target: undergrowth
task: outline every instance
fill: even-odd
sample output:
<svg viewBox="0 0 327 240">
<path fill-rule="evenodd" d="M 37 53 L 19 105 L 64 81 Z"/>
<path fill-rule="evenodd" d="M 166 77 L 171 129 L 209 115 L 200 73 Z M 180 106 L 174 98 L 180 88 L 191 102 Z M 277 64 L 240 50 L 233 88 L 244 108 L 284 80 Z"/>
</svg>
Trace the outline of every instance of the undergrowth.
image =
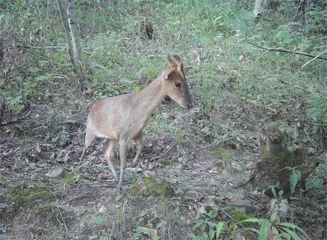
<svg viewBox="0 0 327 240">
<path fill-rule="evenodd" d="M 77 12 L 83 49 L 83 66 L 85 70 L 86 82 L 85 98 L 99 99 L 108 96 L 113 96 L 142 89 L 166 67 L 166 54 L 181 54 L 186 64 L 194 66 L 188 77 L 190 91 L 196 102 L 195 113 L 204 118 L 208 118 L 219 115 L 227 101 L 238 103 L 249 102 L 254 106 L 266 109 L 266 116 L 257 116 L 257 120 L 272 116 L 285 122 L 285 133 L 292 133 L 300 119 L 306 130 L 306 142 L 310 142 L 318 150 L 318 142 L 326 146 L 327 130 L 327 88 L 326 83 L 327 69 L 325 60 L 316 59 L 308 64 L 309 58 L 294 52 L 306 52 L 316 56 L 326 50 L 326 10 L 319 7 L 319 0 L 309 4 L 305 24 L 300 20 L 298 11 L 289 1 L 281 2 L 278 9 L 274 9 L 258 20 L 251 12 L 252 5 L 247 1 L 200 1 L 190 0 L 179 3 L 172 1 L 125 1 L 121 3 L 114 1 L 76 1 Z M 13 1 L 13 4 L 1 1 L 0 30 L 0 51 L 4 52 L 5 59 L 0 62 L 3 68 L 0 83 L 2 111 L 7 114 L 5 118 L 0 113 L 0 120 L 4 121 L 21 114 L 33 104 L 51 99 L 51 91 L 73 99 L 77 88 L 67 54 L 65 37 L 56 1 L 43 1 Z M 153 127 L 160 128 L 174 136 L 180 141 L 197 138 L 185 130 L 185 119 L 178 118 L 170 122 L 157 110 Z M 293 237 L 298 228 L 294 225 L 287 225 L 263 219 L 249 218 L 248 222 L 256 224 L 254 235 L 265 234 L 280 227 L 289 237 Z M 238 134 L 233 133 L 233 123 L 226 121 L 202 127 L 202 131 L 211 136 L 214 141 L 236 138 Z M 205 239 L 209 239 L 223 229 L 222 223 L 214 226 L 207 220 L 214 217 L 208 215 L 197 219 L 194 229 L 202 228 L 208 233 Z M 141 39 L 139 27 L 144 15 L 150 19 L 154 28 L 154 41 Z M 295 53 L 270 52 L 258 48 L 251 43 L 267 47 L 287 49 Z M 325 179 L 322 166 L 313 179 Z M 225 232 L 241 228 L 236 223 L 225 228 Z M 74 118 L 80 119 L 79 113 L 74 112 Z M 267 227 L 263 234 L 259 231 L 263 226 Z M 234 109 L 227 109 L 232 115 Z M 195 233 L 192 239 L 197 239 Z"/>
</svg>

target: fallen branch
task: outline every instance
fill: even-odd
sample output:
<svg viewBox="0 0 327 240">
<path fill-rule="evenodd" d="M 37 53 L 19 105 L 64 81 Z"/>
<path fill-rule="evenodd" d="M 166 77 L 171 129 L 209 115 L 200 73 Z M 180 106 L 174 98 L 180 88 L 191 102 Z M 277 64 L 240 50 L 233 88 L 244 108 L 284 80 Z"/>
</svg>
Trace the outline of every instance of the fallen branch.
<svg viewBox="0 0 327 240">
<path fill-rule="evenodd" d="M 151 170 L 153 166 L 162 158 L 168 154 L 177 144 L 176 143 L 174 144 L 163 154 L 158 157 L 158 161 L 155 162 L 156 163 L 151 164 L 150 168 Z M 160 154 L 155 154 L 157 155 L 154 155 L 150 161 L 151 162 Z"/>
<path fill-rule="evenodd" d="M 310 60 L 301 67 L 301 69 L 302 69 L 313 61 L 320 57 L 322 55 L 326 53 L 327 52 L 327 48 L 326 50 L 318 55 L 314 58 Z"/>
<path fill-rule="evenodd" d="M 22 48 L 27 49 L 64 49 L 67 47 L 63 46 L 48 46 L 40 47 L 34 46 L 27 44 L 19 45 L 21 44 L 15 44 L 17 45 L 7 46 L 5 47 L 8 49 Z"/>
<path fill-rule="evenodd" d="M 94 195 L 90 194 L 87 194 L 83 195 L 79 195 L 72 198 L 64 202 L 64 204 L 66 204 L 74 201 L 78 201 L 86 198 L 90 198 L 95 199 L 96 197 Z"/>
<path fill-rule="evenodd" d="M 7 125 L 16 124 L 14 123 L 21 122 L 23 120 L 25 120 L 31 113 L 32 112 L 28 112 L 25 116 L 14 118 L 16 119 L 9 120 L 4 122 L 0 122 L 0 127 Z"/>
<path fill-rule="evenodd" d="M 277 52 L 289 53 L 294 54 L 306 56 L 311 57 L 317 59 L 327 60 L 327 58 L 320 56 L 323 55 L 326 51 L 323 53 L 318 55 L 318 56 L 302 52 L 297 52 L 284 49 L 280 48 L 273 48 L 262 46 L 252 42 L 250 42 L 248 43 L 257 47 L 268 51 Z"/>
</svg>

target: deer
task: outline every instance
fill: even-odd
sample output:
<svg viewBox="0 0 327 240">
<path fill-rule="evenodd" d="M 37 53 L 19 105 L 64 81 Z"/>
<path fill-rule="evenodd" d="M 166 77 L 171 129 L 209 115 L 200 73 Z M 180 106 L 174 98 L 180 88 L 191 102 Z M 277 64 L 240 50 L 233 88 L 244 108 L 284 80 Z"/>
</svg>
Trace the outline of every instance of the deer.
<svg viewBox="0 0 327 240">
<path fill-rule="evenodd" d="M 118 183 L 117 188 L 120 189 L 122 185 L 124 170 L 126 166 L 127 154 L 127 150 L 129 141 L 134 140 L 136 145 L 136 154 L 131 165 L 133 167 L 137 166 L 142 148 L 142 131 L 150 122 L 152 113 L 158 106 L 164 98 L 168 96 L 180 105 L 181 107 L 189 109 L 193 107 L 185 75 L 193 67 L 189 66 L 184 66 L 182 58 L 178 55 L 168 56 L 168 68 L 165 70 L 146 87 L 142 91 L 102 99 L 98 101 L 92 106 L 87 118 L 85 133 L 85 142 L 80 161 L 82 161 L 85 155 L 87 149 L 92 143 L 96 137 L 108 138 L 108 144 L 104 154 L 104 157 L 115 179 Z M 117 142 L 119 142 L 120 164 L 120 174 L 119 179 L 111 159 L 113 150 Z"/>
</svg>

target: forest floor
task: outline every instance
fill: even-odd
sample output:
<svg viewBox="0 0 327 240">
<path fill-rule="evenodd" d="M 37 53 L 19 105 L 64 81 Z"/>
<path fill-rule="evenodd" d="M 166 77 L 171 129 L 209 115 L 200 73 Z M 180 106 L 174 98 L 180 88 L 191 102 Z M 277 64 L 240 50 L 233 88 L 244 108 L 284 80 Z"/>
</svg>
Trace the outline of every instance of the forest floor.
<svg viewBox="0 0 327 240">
<path fill-rule="evenodd" d="M 185 1 L 184 5 L 168 1 L 101 1 L 76 1 L 83 48 L 83 66 L 85 70 L 85 92 L 77 90 L 75 77 L 69 59 L 64 32 L 56 1 L 17 1 L 16 5 L 2 3 L 11 11 L 0 16 L 6 26 L 0 30 L 0 63 L 7 68 L 0 80 L 0 240 L 58 239 L 113 240 L 150 239 L 155 240 L 214 239 L 220 226 L 224 223 L 220 239 L 256 239 L 259 234 L 252 229 L 269 229 L 269 239 L 288 239 L 292 236 L 279 238 L 275 236 L 292 230 L 304 239 L 308 239 L 295 225 L 306 231 L 311 239 L 327 239 L 326 183 L 326 132 L 323 100 L 326 87 L 322 60 L 317 59 L 301 70 L 301 66 L 308 63 L 309 58 L 294 54 L 298 50 L 317 54 L 323 52 L 325 37 L 303 35 L 308 32 L 286 12 L 271 11 L 267 18 L 257 19 L 252 15 L 252 1 Z M 106 139 L 97 139 L 88 149 L 84 160 L 80 161 L 84 140 L 85 122 L 92 104 L 101 98 L 138 91 L 144 87 L 165 68 L 166 54 L 181 54 L 186 64 L 194 67 L 187 76 L 194 109 L 185 110 L 172 100 L 165 99 L 153 114 L 152 120 L 143 133 L 144 145 L 138 166 L 133 168 L 127 166 L 121 193 L 116 194 L 116 183 L 103 157 L 106 146 Z M 303 186 L 294 186 L 294 194 L 279 189 L 272 183 L 258 184 L 254 179 L 260 157 L 259 134 L 267 121 L 279 121 L 284 134 L 290 143 L 311 151 L 310 157 L 325 161 L 312 189 L 303 190 Z M 254 41 L 263 45 L 294 50 L 293 54 L 263 51 L 248 43 Z M 154 39 L 145 39 L 140 28 L 148 16 L 154 27 Z M 131 143 L 128 152 L 128 164 L 134 158 L 135 146 Z M 116 146 L 114 164 L 119 169 L 119 154 Z M 319 185 L 320 189 L 310 196 L 309 192 Z M 273 219 L 276 208 L 280 219 Z M 242 223 L 246 219 L 253 222 Z"/>
<path fill-rule="evenodd" d="M 144 146 L 139 165 L 135 168 L 127 168 L 122 192 L 119 196 L 115 192 L 116 184 L 110 171 L 103 159 L 105 140 L 99 139 L 89 148 L 83 163 L 79 160 L 83 144 L 83 134 L 86 117 L 93 100 L 84 96 L 74 99 L 74 95 L 66 96 L 59 87 L 56 91 L 54 87 L 46 100 L 31 106 L 15 121 L 2 127 L 0 146 L 1 196 L 1 212 L 2 217 L 0 229 L 5 239 L 148 239 L 156 239 L 157 234 L 163 239 L 189 239 L 191 233 L 208 231 L 208 225 L 198 229 L 194 228 L 197 214 L 208 214 L 212 211 L 219 212 L 218 216 L 208 217 L 209 221 L 227 221 L 234 218 L 241 220 L 238 215 L 243 212 L 253 215 L 265 217 L 269 217 L 270 198 L 260 192 L 251 191 L 243 186 L 251 177 L 251 173 L 259 159 L 259 153 L 257 141 L 257 122 L 262 110 L 246 102 L 236 102 L 227 92 L 218 116 L 204 117 L 197 112 L 197 95 L 193 99 L 195 108 L 189 111 L 182 109 L 172 101 L 164 100 L 158 110 L 165 120 L 176 127 L 184 127 L 188 134 L 186 138 L 182 135 L 177 139 L 159 127 L 157 121 L 153 120 L 144 132 Z M 321 210 L 310 204 L 309 199 L 293 199 L 288 204 L 289 211 L 285 219 L 301 219 L 305 229 L 318 239 L 324 228 L 315 221 Z M 204 133 L 203 128 L 225 121 L 233 123 L 233 132 L 237 132 L 239 137 L 230 142 L 227 138 L 222 144 L 214 143 L 210 132 Z M 158 193 L 154 190 L 144 193 L 142 179 L 148 179 L 155 189 L 159 189 L 169 183 L 168 192 L 163 191 Z M 135 151 L 132 145 L 129 150 L 129 161 L 133 158 Z M 119 166 L 118 153 L 116 149 L 114 165 Z M 246 234 L 239 233 L 234 239 L 242 239 Z M 44 139 L 57 138 L 45 143 Z M 27 134 L 35 137 L 23 137 Z M 191 73 L 188 81 L 192 81 Z"/>
</svg>

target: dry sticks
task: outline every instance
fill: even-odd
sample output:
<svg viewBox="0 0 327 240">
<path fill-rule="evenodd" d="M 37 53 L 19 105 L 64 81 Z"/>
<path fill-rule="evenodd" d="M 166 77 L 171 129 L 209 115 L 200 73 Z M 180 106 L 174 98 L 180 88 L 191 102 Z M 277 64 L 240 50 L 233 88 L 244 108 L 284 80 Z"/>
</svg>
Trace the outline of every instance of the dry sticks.
<svg viewBox="0 0 327 240">
<path fill-rule="evenodd" d="M 249 42 L 249 44 L 253 45 L 259 48 L 269 51 L 288 53 L 300 55 L 306 56 L 314 58 L 312 61 L 316 59 L 318 59 L 327 60 L 327 58 L 325 57 L 323 57 L 321 56 L 327 52 L 327 50 L 326 50 L 322 53 L 318 55 L 314 55 L 302 52 L 291 51 L 286 49 L 280 48 L 274 48 L 262 46 L 252 42 Z"/>
</svg>

